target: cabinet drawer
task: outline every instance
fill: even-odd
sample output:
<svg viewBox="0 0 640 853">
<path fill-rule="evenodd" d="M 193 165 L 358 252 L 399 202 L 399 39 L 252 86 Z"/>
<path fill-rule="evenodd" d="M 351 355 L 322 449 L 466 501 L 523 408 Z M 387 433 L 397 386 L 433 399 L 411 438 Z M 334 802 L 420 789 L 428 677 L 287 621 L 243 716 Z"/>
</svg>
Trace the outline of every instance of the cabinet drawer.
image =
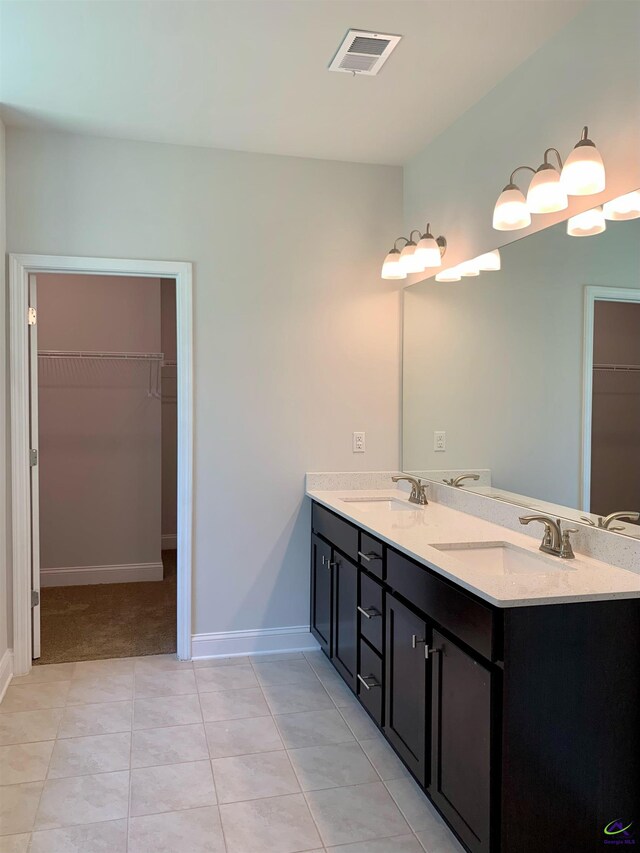
<svg viewBox="0 0 640 853">
<path fill-rule="evenodd" d="M 494 617 L 492 611 L 461 591 L 440 580 L 428 570 L 391 549 L 387 549 L 387 584 L 441 626 L 449 630 L 469 646 L 488 659 L 493 660 L 496 652 Z"/>
<path fill-rule="evenodd" d="M 359 563 L 368 571 L 383 580 L 385 576 L 385 547 L 383 543 L 361 531 L 360 536 Z"/>
<path fill-rule="evenodd" d="M 358 561 L 358 529 L 318 504 L 314 503 L 312 515 L 313 530 L 355 561 Z"/>
<path fill-rule="evenodd" d="M 360 635 L 365 637 L 374 648 L 382 654 L 383 644 L 383 587 L 361 571 L 360 576 L 359 616 L 360 620 Z"/>
<path fill-rule="evenodd" d="M 360 664 L 358 676 L 358 695 L 361 702 L 379 726 L 382 726 L 383 692 L 383 686 L 382 659 L 369 647 L 365 641 L 360 640 Z"/>
</svg>

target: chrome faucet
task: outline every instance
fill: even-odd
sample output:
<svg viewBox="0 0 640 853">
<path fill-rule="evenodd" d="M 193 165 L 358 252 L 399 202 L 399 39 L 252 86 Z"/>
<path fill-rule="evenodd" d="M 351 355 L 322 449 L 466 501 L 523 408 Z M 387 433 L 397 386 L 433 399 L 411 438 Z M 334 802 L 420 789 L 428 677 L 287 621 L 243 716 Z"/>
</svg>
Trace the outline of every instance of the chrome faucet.
<svg viewBox="0 0 640 853">
<path fill-rule="evenodd" d="M 420 479 L 418 479 L 408 476 L 393 476 L 392 481 L 396 483 L 399 481 L 406 480 L 411 484 L 411 492 L 408 500 L 412 503 L 423 506 L 428 504 L 426 493 L 427 484 L 423 484 Z"/>
<path fill-rule="evenodd" d="M 478 481 L 480 478 L 480 474 L 463 474 L 451 479 L 443 479 L 443 483 L 447 485 L 459 488 L 465 480 L 469 480 Z"/>
<path fill-rule="evenodd" d="M 588 517 L 582 516 L 581 520 L 590 525 L 598 528 L 616 532 L 623 531 L 625 526 L 611 526 L 612 522 L 616 520 L 628 520 L 632 522 L 637 522 L 640 518 L 640 513 L 629 511 L 623 511 L 621 512 L 615 512 L 610 514 L 605 517 L 598 517 L 597 523 Z"/>
<path fill-rule="evenodd" d="M 544 533 L 541 545 L 539 550 L 566 559 L 572 559 L 575 557 L 570 540 L 570 533 L 578 532 L 576 528 L 572 528 L 562 529 L 562 524 L 560 519 L 555 520 L 547 516 L 541 515 L 527 515 L 519 518 L 521 524 L 526 525 L 533 521 L 541 522 L 544 526 Z"/>
</svg>

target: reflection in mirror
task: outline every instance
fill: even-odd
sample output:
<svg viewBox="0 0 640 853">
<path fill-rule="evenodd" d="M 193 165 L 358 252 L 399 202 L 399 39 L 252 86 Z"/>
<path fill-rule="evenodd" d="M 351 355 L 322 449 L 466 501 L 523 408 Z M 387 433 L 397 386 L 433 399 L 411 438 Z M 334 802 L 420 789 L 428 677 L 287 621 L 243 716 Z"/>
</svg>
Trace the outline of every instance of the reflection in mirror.
<svg viewBox="0 0 640 853">
<path fill-rule="evenodd" d="M 542 511 L 640 538 L 640 290 L 640 218 L 606 222 L 606 230 L 587 237 L 570 236 L 566 221 L 501 248 L 502 269 L 452 283 L 422 282 L 404 290 L 403 471 Z"/>
</svg>

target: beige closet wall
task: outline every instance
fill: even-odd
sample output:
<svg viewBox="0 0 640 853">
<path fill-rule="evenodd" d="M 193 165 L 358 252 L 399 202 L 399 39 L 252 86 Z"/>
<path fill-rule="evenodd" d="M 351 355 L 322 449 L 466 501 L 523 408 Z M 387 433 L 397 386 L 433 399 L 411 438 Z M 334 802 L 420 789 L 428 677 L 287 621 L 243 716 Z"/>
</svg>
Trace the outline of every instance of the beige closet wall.
<svg viewBox="0 0 640 853">
<path fill-rule="evenodd" d="M 40 515 L 42 585 L 73 582 L 98 582 L 112 579 L 105 572 L 121 566 L 113 580 L 145 579 L 154 567 L 156 578 L 160 569 L 161 469 L 161 401 L 148 393 L 155 387 L 157 363 L 116 361 L 39 359 Z M 161 352 L 161 299 L 159 279 L 72 275 L 38 275 L 38 349 L 101 352 Z M 85 568 L 79 576 L 61 575 L 60 568 Z"/>
</svg>

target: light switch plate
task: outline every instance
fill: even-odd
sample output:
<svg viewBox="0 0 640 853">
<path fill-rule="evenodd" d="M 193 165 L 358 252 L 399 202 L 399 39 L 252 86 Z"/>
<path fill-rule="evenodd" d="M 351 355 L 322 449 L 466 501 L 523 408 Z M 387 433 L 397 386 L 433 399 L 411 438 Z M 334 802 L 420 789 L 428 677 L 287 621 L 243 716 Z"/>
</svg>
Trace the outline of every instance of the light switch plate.
<svg viewBox="0 0 640 853">
<path fill-rule="evenodd" d="M 446 431 L 434 431 L 434 446 L 433 448 L 435 452 L 446 452 Z"/>
<path fill-rule="evenodd" d="M 354 453 L 365 453 L 365 432 L 353 432 L 352 443 L 352 449 Z"/>
</svg>

